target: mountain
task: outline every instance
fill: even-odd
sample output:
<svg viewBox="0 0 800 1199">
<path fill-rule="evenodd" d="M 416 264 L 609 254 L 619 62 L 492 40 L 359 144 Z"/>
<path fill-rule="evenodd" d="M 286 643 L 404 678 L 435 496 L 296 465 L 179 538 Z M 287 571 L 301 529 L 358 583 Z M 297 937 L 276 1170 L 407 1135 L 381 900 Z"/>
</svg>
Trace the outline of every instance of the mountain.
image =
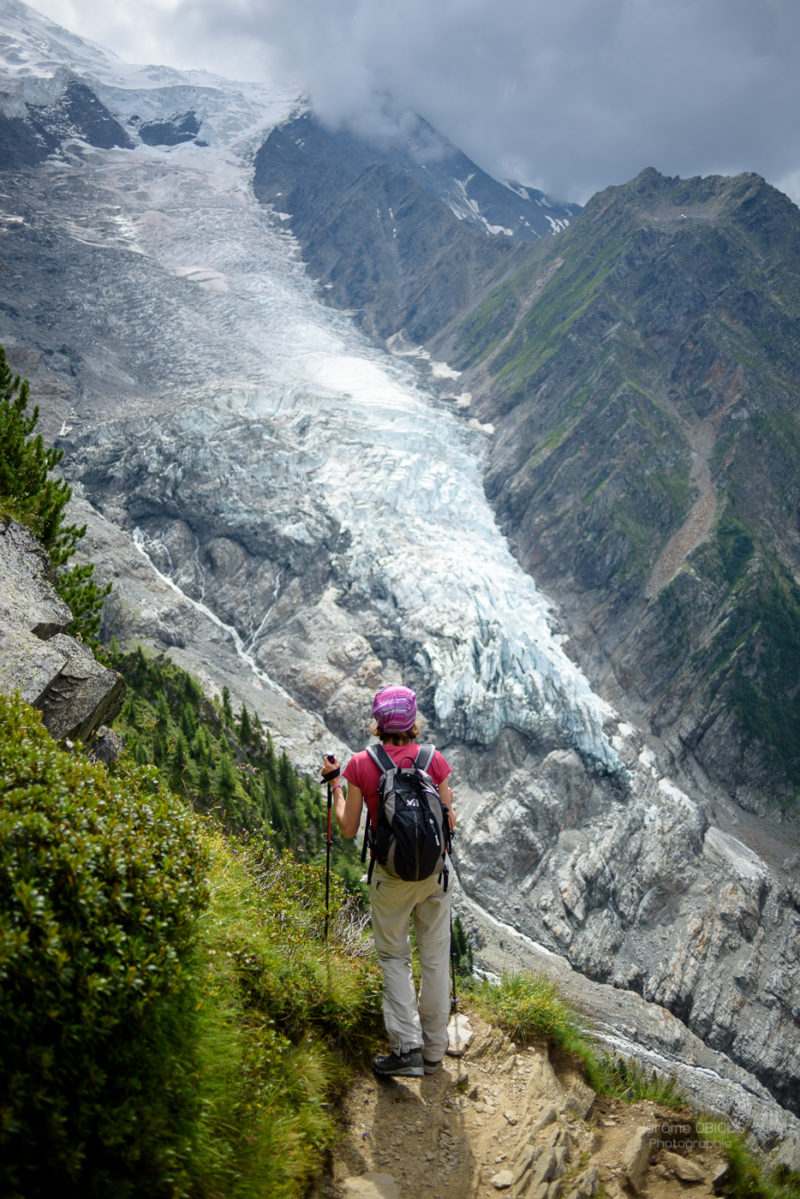
<svg viewBox="0 0 800 1199">
<path fill-rule="evenodd" d="M 456 856 L 462 909 L 484 970 L 538 957 L 582 972 L 574 982 L 604 1015 L 605 1035 L 681 1067 L 683 1084 L 791 1155 L 800 1153 L 796 1003 L 800 886 L 792 830 L 739 808 L 699 754 L 681 750 L 606 661 L 617 637 L 659 604 L 653 563 L 704 489 L 701 425 L 718 411 L 700 392 L 718 384 L 703 338 L 733 313 L 723 343 L 755 347 L 736 285 L 709 311 L 714 261 L 722 279 L 735 246 L 758 309 L 765 281 L 774 287 L 775 358 L 790 375 L 797 353 L 779 319 L 793 304 L 780 245 L 790 250 L 793 214 L 759 180 L 666 182 L 654 173 L 597 197 L 552 237 L 515 238 L 454 213 L 447 169 L 426 189 L 416 149 L 367 145 L 322 129 L 295 97 L 194 73 L 127 67 L 13 2 L 0 16 L 1 339 L 13 368 L 30 379 L 45 436 L 58 441 L 101 580 L 114 580 L 104 634 L 148 642 L 261 718 L 297 767 L 315 772 L 322 751 L 346 753 L 364 743 L 371 692 L 382 682 L 402 678 L 417 690 L 430 733 L 454 764 L 461 829 Z M 725 560 L 735 581 L 781 548 L 762 531 L 754 562 L 734 536 Z M 712 481 L 737 477 L 729 436 L 709 459 Z M 381 196 L 381 218 L 359 239 L 347 223 Z M 668 388 L 670 373 L 695 380 L 696 410 Z M 714 609 L 708 581 L 686 608 L 696 622 Z M 757 782 L 782 765 L 762 733 Z M 779 423 L 791 448 L 787 405 L 779 422 L 743 424 L 770 441 Z M 733 755 L 742 741 L 729 705 L 723 751 Z M 691 228 L 709 240 L 704 268 L 690 275 L 703 242 L 681 242 Z M 701 662 L 685 712 L 701 711 L 704 679 Z M 781 482 L 763 486 L 763 471 L 749 486 L 779 502 Z M 314 154 L 290 147 L 301 120 Z M 758 236 L 730 215 L 750 209 Z M 603 393 L 604 370 L 627 386 Z M 670 697 L 663 662 L 658 694 Z M 774 216 L 763 229 L 764 196 Z"/>
<path fill-rule="evenodd" d="M 377 141 L 368 141 L 349 130 L 329 130 L 308 111 L 272 131 L 255 157 L 254 189 L 258 200 L 285 214 L 301 245 L 311 273 L 327 293 L 327 301 L 353 312 L 367 331 L 385 339 L 402 329 L 411 341 L 424 341 L 463 309 L 484 281 L 506 260 L 517 241 L 535 241 L 565 228 L 579 209 L 575 204 L 558 204 L 534 189 L 496 183 L 417 115 L 410 114 Z"/>
<path fill-rule="evenodd" d="M 325 222 L 314 201 L 292 225 L 329 301 L 350 309 L 366 329 L 399 343 L 418 343 L 457 370 L 478 419 L 495 430 L 488 447 L 486 491 L 520 561 L 568 613 L 574 649 L 608 697 L 665 742 L 686 770 L 698 770 L 751 811 L 791 806 L 800 778 L 800 589 L 797 390 L 800 379 L 800 210 L 758 177 L 668 180 L 650 168 L 629 184 L 602 192 L 556 236 L 528 246 L 485 243 L 476 255 L 464 237 L 454 245 L 436 224 L 416 212 L 410 226 L 379 237 L 365 215 L 380 205 L 372 175 L 340 187 L 321 170 L 330 212 L 350 214 Z M 276 178 L 291 200 L 305 168 L 268 164 L 271 136 L 259 155 L 258 195 L 268 197 L 265 178 Z M 403 262 L 391 266 L 399 239 Z"/>
<path fill-rule="evenodd" d="M 792 803 L 800 778 L 800 549 L 797 516 L 800 506 L 800 431 L 796 406 L 800 370 L 800 209 L 757 176 L 677 180 L 646 170 L 630 184 L 598 194 L 557 243 L 495 288 L 458 329 L 453 362 L 484 378 L 479 416 L 496 424 L 486 475 L 487 492 L 525 567 L 568 606 L 580 658 L 590 657 L 608 695 L 625 694 L 627 710 L 669 744 L 677 758 L 705 772 L 715 785 L 753 811 Z M 502 327 L 495 315 L 505 305 Z"/>
</svg>

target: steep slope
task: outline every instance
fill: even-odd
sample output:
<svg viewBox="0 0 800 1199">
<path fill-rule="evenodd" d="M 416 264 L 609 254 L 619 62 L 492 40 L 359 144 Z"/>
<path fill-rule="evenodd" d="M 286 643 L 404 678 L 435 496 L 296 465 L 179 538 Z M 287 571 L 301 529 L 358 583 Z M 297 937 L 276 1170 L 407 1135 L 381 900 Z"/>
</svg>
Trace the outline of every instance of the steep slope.
<svg viewBox="0 0 800 1199">
<path fill-rule="evenodd" d="M 796 581 L 800 574 L 800 433 L 796 403 L 800 366 L 800 210 L 757 177 L 668 180 L 648 170 L 629 185 L 597 195 L 571 227 L 485 300 L 456 333 L 453 359 L 481 394 L 480 413 L 497 428 L 488 459 L 486 488 L 524 566 L 564 601 L 576 626 L 579 657 L 588 657 L 611 694 L 625 694 L 629 709 L 746 805 L 762 808 L 771 796 L 788 800 L 800 781 L 800 593 Z"/>
</svg>

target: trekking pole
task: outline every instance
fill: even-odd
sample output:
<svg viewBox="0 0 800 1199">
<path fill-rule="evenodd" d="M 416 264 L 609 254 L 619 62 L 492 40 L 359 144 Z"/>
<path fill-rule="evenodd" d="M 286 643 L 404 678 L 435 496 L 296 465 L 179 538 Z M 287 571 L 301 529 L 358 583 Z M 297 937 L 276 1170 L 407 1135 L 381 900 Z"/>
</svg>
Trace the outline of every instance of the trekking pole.
<svg viewBox="0 0 800 1199">
<path fill-rule="evenodd" d="M 327 830 L 326 853 L 326 879 L 325 902 L 326 909 L 325 922 L 325 942 L 327 943 L 328 935 L 329 913 L 330 871 L 330 862 L 332 841 L 331 834 L 332 790 L 332 788 L 329 782 L 327 788 Z"/>
<path fill-rule="evenodd" d="M 328 937 L 329 914 L 330 874 L 330 864 L 332 840 L 331 833 L 332 795 L 332 779 L 340 776 L 338 768 L 328 773 L 333 777 L 329 778 L 323 774 L 324 780 L 327 784 L 327 828 L 326 851 L 326 877 L 325 900 L 326 913 L 325 918 L 325 931 L 324 935 L 326 944 Z M 326 760 L 334 761 L 334 755 L 325 754 Z"/>
<path fill-rule="evenodd" d="M 452 983 L 452 1011 L 456 1014 L 458 1007 L 458 1000 L 456 986 L 456 962 L 457 950 L 455 944 L 453 928 L 453 924 L 452 901 L 451 900 L 450 911 L 450 951 Z M 449 830 L 448 847 L 448 853 L 452 861 L 453 837 L 453 829 Z"/>
<path fill-rule="evenodd" d="M 451 963 L 452 985 L 452 1011 L 456 1014 L 458 1007 L 458 1000 L 456 988 L 456 959 L 457 953 L 454 940 L 453 929 L 452 907 L 451 906 L 450 917 L 450 949 Z"/>
</svg>

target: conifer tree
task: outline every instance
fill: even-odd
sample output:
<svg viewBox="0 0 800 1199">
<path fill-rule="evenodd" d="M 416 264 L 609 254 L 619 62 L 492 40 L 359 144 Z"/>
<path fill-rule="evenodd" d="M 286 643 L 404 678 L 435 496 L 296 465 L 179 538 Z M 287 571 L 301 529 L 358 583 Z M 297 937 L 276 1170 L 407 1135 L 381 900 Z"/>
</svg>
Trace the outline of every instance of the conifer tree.
<svg viewBox="0 0 800 1199">
<path fill-rule="evenodd" d="M 153 760 L 156 765 L 161 765 L 165 761 L 168 752 L 166 740 L 162 731 L 157 726 L 153 738 Z"/>
<path fill-rule="evenodd" d="M 187 740 L 191 741 L 197 730 L 197 718 L 193 707 L 188 702 L 184 702 L 181 706 L 180 719 L 181 729 Z"/>
<path fill-rule="evenodd" d="M 69 631 L 91 644 L 97 644 L 103 603 L 112 586 L 99 587 L 93 579 L 94 565 L 86 564 L 64 569 L 86 531 L 86 526 L 64 524 L 64 513 L 73 491 L 63 478 L 55 479 L 48 477 L 63 458 L 63 451 L 45 447 L 41 434 L 32 435 L 40 417 L 38 405 L 28 412 L 29 384 L 10 371 L 4 349 L 0 345 L 0 515 L 13 518 L 28 526 L 48 552 L 57 574 L 56 589 L 68 605 L 73 617 Z"/>
<path fill-rule="evenodd" d="M 216 789 L 225 802 L 229 803 L 236 792 L 237 784 L 235 769 L 229 755 L 223 754 L 220 759 L 216 775 Z"/>
<path fill-rule="evenodd" d="M 239 727 L 239 731 L 240 739 L 243 745 L 249 744 L 253 739 L 253 733 L 249 714 L 246 707 L 243 702 L 240 716 Z"/>
<path fill-rule="evenodd" d="M 175 791 L 182 791 L 187 762 L 187 752 L 186 743 L 182 732 L 179 732 L 176 741 L 170 760 L 169 772 L 170 784 Z"/>
<path fill-rule="evenodd" d="M 165 697 L 162 693 L 159 697 L 156 708 L 157 717 L 156 724 L 156 728 L 160 731 L 164 732 L 168 729 L 170 720 L 170 711 Z"/>
</svg>

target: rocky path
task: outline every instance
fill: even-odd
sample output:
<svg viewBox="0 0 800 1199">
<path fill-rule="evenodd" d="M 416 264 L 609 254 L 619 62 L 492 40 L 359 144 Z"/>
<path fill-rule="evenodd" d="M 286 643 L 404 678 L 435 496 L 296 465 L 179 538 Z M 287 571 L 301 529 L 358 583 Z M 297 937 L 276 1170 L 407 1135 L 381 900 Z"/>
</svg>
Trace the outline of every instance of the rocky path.
<svg viewBox="0 0 800 1199">
<path fill-rule="evenodd" d="M 630 1105 L 594 1095 L 570 1060 L 549 1054 L 544 1043 L 520 1049 L 472 1013 L 469 1017 L 476 1036 L 462 1058 L 448 1057 L 438 1074 L 420 1079 L 375 1080 L 372 1076 L 359 1077 L 350 1091 L 342 1110 L 342 1137 L 333 1150 L 330 1172 L 317 1188 L 313 1199 L 492 1199 L 502 1195 L 514 1199 L 588 1199 L 601 1195 L 615 1199 L 637 1195 L 644 1199 L 677 1199 L 688 1191 L 699 1199 L 713 1195 L 713 1181 L 724 1169 L 723 1155 L 710 1130 L 698 1131 L 689 1110 L 676 1112 L 646 1101 Z"/>
</svg>

